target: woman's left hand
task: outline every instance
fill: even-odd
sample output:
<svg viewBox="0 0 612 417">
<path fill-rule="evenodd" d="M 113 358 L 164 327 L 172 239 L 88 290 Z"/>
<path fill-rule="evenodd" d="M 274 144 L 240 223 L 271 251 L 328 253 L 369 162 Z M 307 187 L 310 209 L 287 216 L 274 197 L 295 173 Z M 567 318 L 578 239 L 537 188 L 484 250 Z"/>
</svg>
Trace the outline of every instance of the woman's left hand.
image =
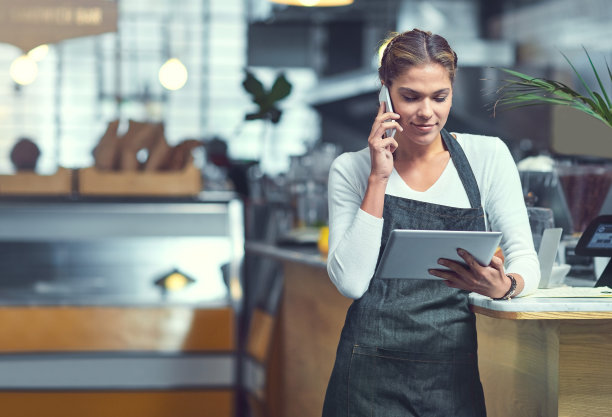
<svg viewBox="0 0 612 417">
<path fill-rule="evenodd" d="M 446 284 L 450 287 L 456 288 L 478 293 L 493 298 L 498 298 L 504 296 L 510 288 L 511 281 L 506 275 L 504 271 L 504 265 L 502 259 L 496 256 L 493 257 L 489 265 L 485 266 L 481 265 L 470 253 L 459 248 L 457 252 L 464 260 L 467 266 L 462 263 L 443 258 L 439 259 L 438 263 L 450 269 L 451 270 L 437 269 L 430 269 L 429 272 L 433 275 L 446 280 Z"/>
</svg>

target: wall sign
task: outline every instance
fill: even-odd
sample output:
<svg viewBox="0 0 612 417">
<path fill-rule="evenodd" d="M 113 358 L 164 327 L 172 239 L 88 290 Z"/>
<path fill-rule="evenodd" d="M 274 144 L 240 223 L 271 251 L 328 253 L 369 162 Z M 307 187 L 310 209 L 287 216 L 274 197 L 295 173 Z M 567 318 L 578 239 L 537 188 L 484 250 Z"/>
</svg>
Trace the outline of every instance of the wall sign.
<svg viewBox="0 0 612 417">
<path fill-rule="evenodd" d="M 118 7 L 116 1 L 108 0 L 0 0 L 0 42 L 12 44 L 26 52 L 39 45 L 57 42 L 66 39 L 117 31 Z"/>
</svg>

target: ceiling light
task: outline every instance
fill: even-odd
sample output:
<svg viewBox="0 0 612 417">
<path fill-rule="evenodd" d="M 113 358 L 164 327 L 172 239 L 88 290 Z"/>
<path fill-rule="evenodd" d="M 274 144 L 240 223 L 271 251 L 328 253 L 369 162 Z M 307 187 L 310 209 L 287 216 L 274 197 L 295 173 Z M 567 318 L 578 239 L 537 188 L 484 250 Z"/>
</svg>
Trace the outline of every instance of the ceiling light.
<svg viewBox="0 0 612 417">
<path fill-rule="evenodd" d="M 10 67 L 10 74 L 12 78 L 17 84 L 22 85 L 27 85 L 32 83 L 36 79 L 38 72 L 38 66 L 35 60 L 30 57 L 26 55 L 22 55 L 13 61 Z"/>
<path fill-rule="evenodd" d="M 38 62 L 45 58 L 47 55 L 49 51 L 49 49 L 48 45 L 44 44 L 37 47 L 36 47 L 29 51 L 27 54 L 29 57 Z"/>
<path fill-rule="evenodd" d="M 268 0 L 275 3 L 297 6 L 310 7 L 325 7 L 344 6 L 352 4 L 354 0 Z"/>
<path fill-rule="evenodd" d="M 186 68 L 180 60 L 176 58 L 171 58 L 162 65 L 158 73 L 159 80 L 163 87 L 169 90 L 178 90 L 184 86 L 188 78 L 188 73 Z"/>
</svg>

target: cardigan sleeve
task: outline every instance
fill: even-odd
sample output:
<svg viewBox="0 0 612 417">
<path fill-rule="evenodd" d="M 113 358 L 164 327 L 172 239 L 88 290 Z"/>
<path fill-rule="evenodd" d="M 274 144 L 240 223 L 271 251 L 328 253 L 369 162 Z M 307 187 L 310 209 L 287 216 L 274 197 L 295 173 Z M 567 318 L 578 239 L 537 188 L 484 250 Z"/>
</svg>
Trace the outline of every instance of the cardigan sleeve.
<svg viewBox="0 0 612 417">
<path fill-rule="evenodd" d="M 367 178 L 368 172 L 361 172 L 367 165 L 359 169 L 354 153 L 348 153 L 340 156 L 335 160 L 330 169 L 328 185 L 329 201 L 329 222 L 330 228 L 327 270 L 331 280 L 342 294 L 349 298 L 358 299 L 367 291 L 371 279 L 374 274 L 380 248 L 383 225 L 383 219 L 371 215 L 360 209 L 365 191 L 365 184 L 359 180 Z"/>
<path fill-rule="evenodd" d="M 517 273 L 523 277 L 525 284 L 524 289 L 518 296 L 523 296 L 532 293 L 537 289 L 540 279 L 539 262 L 534 248 L 532 235 L 517 167 L 506 145 L 501 140 L 497 139 L 494 154 L 488 161 L 491 165 L 486 178 L 487 195 L 485 203 L 485 208 L 492 230 L 497 230 L 503 233 L 501 246 L 505 259 L 505 269 L 507 273 Z"/>
</svg>

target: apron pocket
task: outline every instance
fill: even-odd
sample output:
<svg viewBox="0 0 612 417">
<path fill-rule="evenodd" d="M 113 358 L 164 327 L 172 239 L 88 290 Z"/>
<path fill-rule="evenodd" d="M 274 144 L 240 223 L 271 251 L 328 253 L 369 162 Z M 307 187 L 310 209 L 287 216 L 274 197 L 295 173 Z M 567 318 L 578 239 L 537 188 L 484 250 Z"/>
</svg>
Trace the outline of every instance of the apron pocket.
<svg viewBox="0 0 612 417">
<path fill-rule="evenodd" d="M 483 398 L 474 355 L 460 355 L 432 353 L 417 353 L 357 345 L 353 347 L 350 365 L 348 387 L 348 416 L 353 417 L 403 417 L 412 416 L 427 417 L 431 416 L 476 417 L 485 416 Z"/>
</svg>

